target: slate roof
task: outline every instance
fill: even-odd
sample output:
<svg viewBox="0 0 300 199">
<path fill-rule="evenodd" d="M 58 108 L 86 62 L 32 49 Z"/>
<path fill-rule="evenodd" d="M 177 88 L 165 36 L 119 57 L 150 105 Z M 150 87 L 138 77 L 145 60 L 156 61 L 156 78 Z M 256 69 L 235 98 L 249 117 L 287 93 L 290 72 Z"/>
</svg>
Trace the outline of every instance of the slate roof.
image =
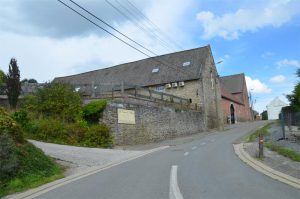
<svg viewBox="0 0 300 199">
<path fill-rule="evenodd" d="M 118 65 L 111 67 L 74 75 L 62 77 L 58 77 L 53 80 L 56 82 L 67 82 L 75 85 L 82 84 L 90 84 L 93 80 L 95 84 L 100 83 L 119 83 L 123 81 L 130 84 L 141 86 L 146 86 L 170 83 L 171 82 L 184 81 L 198 79 L 200 78 L 201 68 L 205 64 L 206 60 L 210 55 L 210 45 L 194 49 L 182 51 L 155 57 Z M 153 68 L 159 68 L 159 72 L 152 73 Z M 183 62 L 190 62 L 190 66 L 183 66 Z M 167 63 L 166 65 L 160 62 Z"/>
<path fill-rule="evenodd" d="M 245 82 L 245 77 L 244 73 L 240 73 L 242 74 L 237 74 L 233 75 L 220 77 L 221 89 L 221 96 L 235 102 L 240 104 L 244 104 L 242 95 L 236 95 L 234 94 L 242 93 Z"/>
<path fill-rule="evenodd" d="M 244 82 L 245 77 L 244 73 L 240 73 L 242 74 L 237 74 L 228 76 L 224 76 L 220 78 L 221 83 L 225 86 L 230 93 L 238 93 L 243 92 L 243 88 L 245 81 Z"/>
<path fill-rule="evenodd" d="M 244 104 L 240 98 L 239 97 L 234 95 L 228 91 L 228 90 L 224 84 L 222 84 L 222 81 L 220 85 L 221 90 L 221 94 L 222 98 L 225 98 L 230 100 L 239 104 Z"/>
</svg>

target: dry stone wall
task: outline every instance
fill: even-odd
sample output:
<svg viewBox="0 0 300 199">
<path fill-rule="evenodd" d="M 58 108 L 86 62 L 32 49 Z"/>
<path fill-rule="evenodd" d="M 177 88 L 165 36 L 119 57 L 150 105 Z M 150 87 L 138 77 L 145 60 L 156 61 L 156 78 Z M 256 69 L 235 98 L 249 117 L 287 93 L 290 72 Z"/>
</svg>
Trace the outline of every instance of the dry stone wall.
<svg viewBox="0 0 300 199">
<path fill-rule="evenodd" d="M 133 103 L 128 103 L 128 99 L 127 102 L 115 102 L 113 101 L 109 102 L 103 114 L 103 116 L 100 122 L 106 123 L 109 126 L 114 137 L 114 143 L 117 145 L 124 145 L 143 144 L 163 140 L 169 138 L 171 138 L 203 132 L 204 130 L 203 113 L 190 110 L 186 111 L 176 110 L 170 107 L 155 106 L 143 105 L 142 102 L 136 103 L 136 99 Z M 134 111 L 135 124 L 118 123 L 118 109 Z"/>
</svg>

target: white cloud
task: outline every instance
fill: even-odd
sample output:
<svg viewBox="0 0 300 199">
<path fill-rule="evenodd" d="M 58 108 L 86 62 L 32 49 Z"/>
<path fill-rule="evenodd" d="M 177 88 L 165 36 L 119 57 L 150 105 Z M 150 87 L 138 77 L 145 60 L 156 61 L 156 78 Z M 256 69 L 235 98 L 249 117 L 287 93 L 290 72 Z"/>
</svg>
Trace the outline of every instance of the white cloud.
<svg viewBox="0 0 300 199">
<path fill-rule="evenodd" d="M 279 75 L 272 77 L 270 80 L 271 83 L 282 83 L 286 81 L 286 77 L 282 75 Z"/>
<path fill-rule="evenodd" d="M 277 62 L 276 63 L 278 69 L 279 67 L 279 69 L 285 66 L 291 66 L 295 67 L 300 68 L 300 62 L 298 60 L 294 60 L 285 59 L 281 60 Z"/>
<path fill-rule="evenodd" d="M 21 32 L 8 32 L 0 27 L 0 69 L 7 71 L 9 61 L 11 57 L 16 57 L 20 68 L 21 78 L 34 78 L 41 82 L 51 80 L 55 77 L 75 74 L 80 72 L 84 72 L 140 59 L 146 58 L 146 56 L 132 49 L 114 38 L 106 36 L 100 31 L 96 31 L 90 34 L 61 38 L 55 37 L 44 36 L 33 34 L 24 34 Z M 152 1 L 145 13 L 149 18 L 166 32 L 172 32 L 173 35 L 179 35 L 178 22 L 184 18 L 184 15 L 191 5 L 191 1 L 179 1 L 166 0 L 162 1 L 165 10 L 170 3 L 174 8 L 167 13 L 162 11 L 161 5 Z M 167 53 L 159 42 L 154 42 L 152 37 L 142 33 L 137 26 L 127 21 L 118 26 L 120 31 L 128 35 L 145 46 L 157 54 Z M 176 41 L 189 41 L 189 38 L 181 34 L 180 38 L 176 37 Z M 74 22 L 77 18 L 72 13 L 68 13 L 74 17 Z M 8 22 L 9 18 L 2 19 Z M 157 19 L 152 16 L 158 17 Z"/>
<path fill-rule="evenodd" d="M 209 39 L 217 36 L 222 37 L 228 40 L 238 39 L 241 33 L 249 31 L 253 32 L 263 27 L 268 26 L 279 27 L 284 24 L 291 20 L 294 16 L 300 13 L 300 5 L 298 0 L 293 0 L 281 1 L 270 1 L 271 3 L 261 8 L 258 6 L 254 9 L 240 9 L 233 13 L 226 13 L 222 16 L 217 16 L 213 13 L 209 11 L 202 11 L 197 14 L 197 19 L 201 24 L 204 30 L 202 37 L 205 39 Z"/>
<path fill-rule="evenodd" d="M 249 92 L 252 91 L 250 92 L 259 94 L 263 93 L 270 93 L 273 91 L 270 88 L 259 80 L 257 79 L 253 79 L 248 76 L 245 77 L 246 80 L 247 88 Z"/>
</svg>

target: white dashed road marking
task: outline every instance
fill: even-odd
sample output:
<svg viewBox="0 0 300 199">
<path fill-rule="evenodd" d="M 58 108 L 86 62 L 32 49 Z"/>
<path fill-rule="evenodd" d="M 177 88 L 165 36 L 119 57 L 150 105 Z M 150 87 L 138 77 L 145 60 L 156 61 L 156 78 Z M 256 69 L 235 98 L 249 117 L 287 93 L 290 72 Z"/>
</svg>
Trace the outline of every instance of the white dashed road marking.
<svg viewBox="0 0 300 199">
<path fill-rule="evenodd" d="M 185 156 L 189 155 L 189 152 L 185 152 L 184 155 Z"/>
<path fill-rule="evenodd" d="M 202 141 L 201 145 L 205 145 L 207 143 L 203 142 Z"/>
<path fill-rule="evenodd" d="M 180 191 L 177 180 L 177 170 L 178 166 L 177 165 L 173 165 L 171 169 L 170 176 L 170 181 L 169 198 L 172 199 L 183 199 L 183 197 Z"/>
<path fill-rule="evenodd" d="M 197 146 L 193 146 L 192 149 L 193 150 L 197 149 Z"/>
</svg>

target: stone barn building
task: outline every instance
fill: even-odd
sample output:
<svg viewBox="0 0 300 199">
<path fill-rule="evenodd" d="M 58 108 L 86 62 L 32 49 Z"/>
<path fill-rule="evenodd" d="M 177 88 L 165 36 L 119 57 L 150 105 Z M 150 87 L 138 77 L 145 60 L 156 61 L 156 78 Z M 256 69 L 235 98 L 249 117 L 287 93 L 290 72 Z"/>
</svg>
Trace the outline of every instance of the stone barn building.
<svg viewBox="0 0 300 199">
<path fill-rule="evenodd" d="M 222 128 L 223 124 L 223 113 L 221 104 L 225 98 L 221 99 L 221 89 L 220 78 L 218 74 L 210 46 L 203 47 L 159 56 L 122 64 L 115 66 L 70 76 L 60 77 L 55 78 L 53 82 L 65 82 L 73 85 L 86 84 L 94 84 L 117 83 L 124 82 L 127 84 L 135 85 L 174 95 L 183 98 L 187 98 L 200 109 L 203 114 L 203 122 L 204 130 L 216 128 Z M 242 81 L 240 87 L 230 87 L 227 97 L 233 105 L 234 111 L 237 115 L 241 114 L 241 119 L 245 120 L 249 116 L 240 110 L 240 107 L 245 106 L 247 99 L 237 93 L 241 92 L 248 92 L 245 90 L 245 83 Z M 227 85 L 226 78 L 224 78 L 224 85 Z M 225 111 L 231 106 L 228 104 Z"/>
<path fill-rule="evenodd" d="M 249 121 L 252 120 L 253 116 L 251 114 L 251 109 L 249 103 L 248 93 L 246 83 L 245 76 L 242 72 L 242 74 L 237 74 L 228 76 L 224 76 L 220 78 L 221 85 L 222 105 L 224 121 L 233 124 L 237 122 Z"/>
</svg>

